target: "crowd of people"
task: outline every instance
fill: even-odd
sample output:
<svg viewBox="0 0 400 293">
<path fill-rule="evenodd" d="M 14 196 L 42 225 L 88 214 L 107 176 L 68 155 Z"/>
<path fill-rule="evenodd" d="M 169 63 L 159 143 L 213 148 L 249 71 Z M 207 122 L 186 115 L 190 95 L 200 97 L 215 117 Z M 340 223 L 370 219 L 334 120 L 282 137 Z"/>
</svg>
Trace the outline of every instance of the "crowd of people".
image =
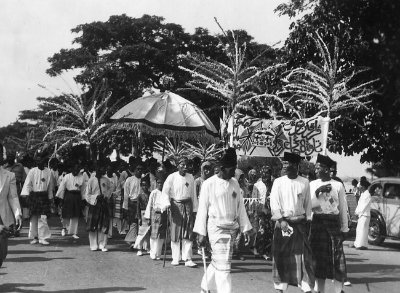
<svg viewBox="0 0 400 293">
<path fill-rule="evenodd" d="M 153 158 L 131 157 L 128 163 L 122 161 L 112 162 L 106 159 L 96 161 L 94 170 L 78 161 L 62 164 L 56 159 L 49 160 L 44 154 L 38 153 L 34 157 L 35 166 L 30 169 L 16 162 L 13 154 L 2 156 L 0 164 L 1 194 L 10 203 L 1 205 L 0 228 L 18 238 L 23 218 L 29 219 L 29 236 L 32 244 L 49 245 L 50 231 L 47 220 L 51 215 L 57 215 L 61 222 L 61 236 L 79 238 L 78 232 L 79 218 L 83 215 L 89 236 L 90 250 L 108 252 L 107 243 L 116 233 L 123 236 L 128 246 L 140 256 L 148 254 L 152 260 L 161 260 L 168 239 L 172 256 L 171 265 L 178 266 L 182 260 L 186 267 L 196 267 L 192 253 L 200 253 L 204 258 L 211 255 L 211 262 L 204 274 L 201 284 L 202 291 L 207 293 L 214 279 L 218 292 L 231 292 L 231 262 L 234 257 L 244 260 L 244 252 L 249 251 L 268 260 L 272 258 L 274 287 L 279 293 L 287 290 L 288 285 L 299 286 L 303 292 L 325 292 L 325 279 L 333 279 L 335 292 L 342 292 L 347 276 L 343 242 L 349 229 L 347 205 L 343 183 L 335 176 L 336 163 L 327 156 L 318 155 L 315 174 L 318 179 L 310 181 L 299 174 L 299 164 L 303 158 L 293 153 L 284 153 L 281 176 L 274 174 L 270 166 L 262 166 L 259 172 L 250 167 L 246 172 L 237 168 L 236 150 L 228 148 L 218 161 L 207 161 L 198 166 L 186 157 L 179 158 L 175 167 L 169 160 L 159 163 Z M 367 218 L 360 221 L 360 236 L 353 244 L 358 247 L 365 246 L 365 229 L 368 225 L 368 210 L 360 204 L 359 216 Z M 367 183 L 361 182 L 363 202 L 367 202 Z"/>
</svg>

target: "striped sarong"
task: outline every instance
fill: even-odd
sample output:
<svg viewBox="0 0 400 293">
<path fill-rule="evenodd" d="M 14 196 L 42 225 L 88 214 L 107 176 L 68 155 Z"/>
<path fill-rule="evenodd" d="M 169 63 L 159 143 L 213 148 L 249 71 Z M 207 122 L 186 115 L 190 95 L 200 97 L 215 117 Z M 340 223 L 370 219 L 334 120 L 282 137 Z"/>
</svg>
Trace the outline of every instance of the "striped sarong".
<svg viewBox="0 0 400 293">
<path fill-rule="evenodd" d="M 122 211 L 123 197 L 121 194 L 120 195 L 116 195 L 114 198 L 113 215 L 114 218 L 118 219 L 122 219 L 123 215 Z"/>
<path fill-rule="evenodd" d="M 289 224 L 293 229 L 293 234 L 290 236 L 283 236 L 281 228 L 276 225 L 275 227 L 272 246 L 273 266 L 273 281 L 277 284 L 284 283 L 295 286 L 301 286 L 302 281 L 303 281 L 309 284 L 311 288 L 314 286 L 315 279 L 314 274 L 313 261 L 311 249 L 306 234 L 306 227 L 305 223 L 293 223 L 289 222 Z"/>
<path fill-rule="evenodd" d="M 165 239 L 166 234 L 167 218 L 167 214 L 166 212 L 162 212 L 158 210 L 152 209 L 151 212 L 151 238 L 154 239 Z"/>
<path fill-rule="evenodd" d="M 208 236 L 211 247 L 212 252 L 211 263 L 215 268 L 216 270 L 223 271 L 230 271 L 234 244 L 235 240 L 236 233 L 236 229 L 223 229 L 218 227 L 209 220 L 208 229 Z"/>
<path fill-rule="evenodd" d="M 314 214 L 311 226 L 310 243 L 314 257 L 315 265 L 315 277 L 322 279 L 334 279 L 338 281 L 345 282 L 346 274 L 345 258 L 343 248 L 343 243 L 344 239 L 340 230 L 341 225 L 339 215 Z"/>
<path fill-rule="evenodd" d="M 171 199 L 171 204 L 170 208 L 171 214 L 170 218 L 171 228 L 171 241 L 175 242 L 179 241 L 183 239 L 192 239 L 192 235 L 194 222 L 192 201 L 189 197 L 189 199 L 178 201 Z"/>
</svg>

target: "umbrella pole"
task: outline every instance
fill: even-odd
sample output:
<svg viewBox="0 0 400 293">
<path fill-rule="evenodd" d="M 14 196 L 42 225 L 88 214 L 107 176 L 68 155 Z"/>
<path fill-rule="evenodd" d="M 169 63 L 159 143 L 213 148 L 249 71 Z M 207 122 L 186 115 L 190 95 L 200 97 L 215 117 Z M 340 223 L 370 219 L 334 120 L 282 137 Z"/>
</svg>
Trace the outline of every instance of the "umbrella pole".
<svg viewBox="0 0 400 293">
<path fill-rule="evenodd" d="M 165 151 L 166 137 L 165 135 L 164 137 L 163 147 L 162 158 L 162 162 L 164 162 Z"/>
</svg>

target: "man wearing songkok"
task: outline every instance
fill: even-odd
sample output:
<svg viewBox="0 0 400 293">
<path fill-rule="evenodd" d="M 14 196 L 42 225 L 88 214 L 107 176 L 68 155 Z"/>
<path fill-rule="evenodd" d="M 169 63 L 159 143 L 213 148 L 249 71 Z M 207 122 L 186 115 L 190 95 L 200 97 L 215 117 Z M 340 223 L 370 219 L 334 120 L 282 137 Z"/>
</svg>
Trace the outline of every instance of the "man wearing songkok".
<svg viewBox="0 0 400 293">
<path fill-rule="evenodd" d="M 161 257 L 161 252 L 164 241 L 166 237 L 167 215 L 166 209 L 170 206 L 170 202 L 168 198 L 162 192 L 163 185 L 165 181 L 166 174 L 163 172 L 158 172 L 156 175 L 157 188 L 151 192 L 144 216 L 145 219 L 150 219 L 151 232 L 150 239 L 150 258 L 154 260 L 157 259 L 158 261 Z"/>
<path fill-rule="evenodd" d="M 334 280 L 334 289 L 336 293 L 341 292 L 346 275 L 345 268 L 345 260 L 343 248 L 344 234 L 348 232 L 348 221 L 344 187 L 342 183 L 331 178 L 330 173 L 330 168 L 334 162 L 329 157 L 318 154 L 316 167 L 316 171 L 318 179 L 311 182 L 310 187 L 312 202 L 313 217 L 311 227 L 310 242 L 315 262 L 316 291 L 323 293 L 325 290 L 325 280 L 330 279 Z"/>
<path fill-rule="evenodd" d="M 141 179 L 143 171 L 143 167 L 142 162 L 136 161 L 134 167 L 134 175 L 126 179 L 124 186 L 124 191 L 123 208 L 127 216 L 127 222 L 129 226 L 129 231 L 125 237 L 125 241 L 131 244 L 132 250 L 136 239 L 138 232 L 138 220 L 140 215 L 137 214 L 137 200 L 141 189 L 140 188 Z"/>
<path fill-rule="evenodd" d="M 90 250 L 93 251 L 102 250 L 103 252 L 107 252 L 107 235 L 109 227 L 109 209 L 108 202 L 111 196 L 112 186 L 110 180 L 105 176 L 106 170 L 105 162 L 98 161 L 96 167 L 96 173 L 95 177 L 91 177 L 88 181 L 85 193 L 85 198 L 89 205 L 88 217 L 86 230 L 89 232 L 89 236 Z"/>
<path fill-rule="evenodd" d="M 232 148 L 228 148 L 220 160 L 221 171 L 204 182 L 200 191 L 199 204 L 194 230 L 198 235 L 199 244 L 204 247 L 205 243 L 205 238 L 207 234 L 212 250 L 212 260 L 202 280 L 201 287 L 203 293 L 209 288 L 214 278 L 218 293 L 224 292 L 229 293 L 232 291 L 230 270 L 234 243 L 237 228 L 244 233 L 246 245 L 249 243 L 252 227 L 247 216 L 238 181 L 234 178 L 237 162 L 236 151 Z"/>
<path fill-rule="evenodd" d="M 302 158 L 297 154 L 285 152 L 283 159 L 283 176 L 278 178 L 274 181 L 270 195 L 270 203 L 272 215 L 272 220 L 276 221 L 275 226 L 272 248 L 273 266 L 273 276 L 274 286 L 277 292 L 282 292 L 287 290 L 288 285 L 299 286 L 305 292 L 311 292 L 314 285 L 314 273 L 312 265 L 312 255 L 306 232 L 307 221 L 311 220 L 311 199 L 308 179 L 298 176 L 299 164 Z"/>
<path fill-rule="evenodd" d="M 3 159 L 3 149 L 0 144 L 0 217 L 6 230 L 12 225 L 16 224 L 16 230 L 20 230 L 22 223 L 22 213 L 18 197 L 16 182 L 16 175 L 12 172 L 6 170 L 2 167 Z M 7 237 L 4 237 L 5 242 Z"/>
<path fill-rule="evenodd" d="M 67 229 L 69 234 L 72 234 L 73 239 L 78 239 L 77 232 L 78 234 L 78 227 L 79 217 L 81 214 L 81 203 L 84 199 L 84 193 L 86 188 L 87 180 L 87 176 L 85 176 L 80 172 L 81 168 L 79 164 L 75 163 L 73 167 L 72 172 L 64 176 L 61 182 L 57 192 L 56 197 L 60 199 L 61 205 L 61 214 L 63 221 L 64 227 L 68 227 Z"/>
<path fill-rule="evenodd" d="M 179 264 L 180 259 L 185 260 L 185 266 L 192 267 L 198 266 L 192 260 L 192 250 L 193 242 L 189 239 L 192 239 L 192 232 L 194 221 L 194 217 L 193 213 L 197 211 L 197 207 L 198 203 L 194 188 L 194 179 L 192 175 L 186 172 L 189 161 L 187 157 L 181 157 L 179 160 L 178 171 L 173 173 L 168 176 L 164 184 L 162 192 L 170 199 L 171 208 L 170 209 L 171 213 L 170 217 L 171 227 L 171 240 L 172 260 L 171 264 L 175 266 Z M 180 247 L 182 241 L 182 256 Z"/>
<path fill-rule="evenodd" d="M 31 244 L 39 243 L 43 245 L 49 245 L 49 242 L 45 239 L 50 237 L 49 228 L 47 222 L 47 218 L 51 212 L 51 206 L 54 206 L 53 192 L 54 190 L 54 181 L 50 170 L 45 166 L 46 162 L 44 154 L 38 152 L 35 157 L 37 167 L 32 168 L 27 175 L 21 194 L 22 197 L 27 197 L 30 213 L 30 224 L 29 237 L 32 238 Z"/>
</svg>

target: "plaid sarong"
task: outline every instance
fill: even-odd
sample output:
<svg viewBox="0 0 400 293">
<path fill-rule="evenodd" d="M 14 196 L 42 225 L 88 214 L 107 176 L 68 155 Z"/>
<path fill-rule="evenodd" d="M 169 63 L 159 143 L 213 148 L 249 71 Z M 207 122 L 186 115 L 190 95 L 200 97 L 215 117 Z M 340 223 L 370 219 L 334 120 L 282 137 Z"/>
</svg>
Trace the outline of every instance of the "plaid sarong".
<svg viewBox="0 0 400 293">
<path fill-rule="evenodd" d="M 189 197 L 189 199 L 178 201 L 171 199 L 171 204 L 170 208 L 171 214 L 170 218 L 171 228 L 171 241 L 175 242 L 179 241 L 183 239 L 192 239 L 192 234 L 194 222 L 192 201 Z"/>
<path fill-rule="evenodd" d="M 81 192 L 78 190 L 74 190 L 72 191 L 66 190 L 64 197 L 64 200 L 62 206 L 62 218 L 71 218 L 80 217 L 81 213 Z"/>
<path fill-rule="evenodd" d="M 151 211 L 151 238 L 154 239 L 165 239 L 166 234 L 167 218 L 167 213 L 165 212 L 157 211 L 153 209 Z"/>
<path fill-rule="evenodd" d="M 88 215 L 87 222 L 86 230 L 91 232 L 98 231 L 103 233 L 106 234 L 108 233 L 110 220 L 109 213 L 109 206 L 107 200 L 104 198 L 100 199 L 98 199 L 96 205 L 89 205 Z"/>
<path fill-rule="evenodd" d="M 51 213 L 51 206 L 47 191 L 41 192 L 34 192 L 32 191 L 27 199 L 30 211 L 30 216 L 36 215 L 38 216 L 43 215 L 47 215 L 45 216 L 49 217 Z"/>
<path fill-rule="evenodd" d="M 276 225 L 274 232 L 272 248 L 273 264 L 273 281 L 277 284 L 284 283 L 295 286 L 301 286 L 302 281 L 303 281 L 309 284 L 311 288 L 313 287 L 315 282 L 311 248 L 306 235 L 306 225 L 303 223 L 289 223 L 289 224 L 293 229 L 293 233 L 290 237 L 282 235 L 282 230 Z"/>
<path fill-rule="evenodd" d="M 341 225 L 340 222 L 339 215 L 314 214 L 311 226 L 310 240 L 310 244 L 313 252 L 315 264 L 315 274 L 316 278 L 327 279 L 334 279 L 343 282 L 346 276 L 345 260 L 343 248 L 343 242 L 344 240 L 340 230 Z"/>
</svg>

